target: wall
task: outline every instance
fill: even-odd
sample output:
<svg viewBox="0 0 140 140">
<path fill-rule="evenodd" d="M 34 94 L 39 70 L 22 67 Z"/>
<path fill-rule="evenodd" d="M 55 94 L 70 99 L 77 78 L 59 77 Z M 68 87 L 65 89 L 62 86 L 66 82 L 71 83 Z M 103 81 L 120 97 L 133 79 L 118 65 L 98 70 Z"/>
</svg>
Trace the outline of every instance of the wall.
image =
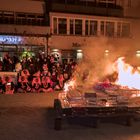
<svg viewBox="0 0 140 140">
<path fill-rule="evenodd" d="M 69 36 L 61 36 L 63 35 L 56 36 L 54 35 L 50 38 L 49 43 L 50 47 L 53 49 L 61 49 L 72 50 L 70 49 L 76 50 L 81 49 L 87 46 L 89 45 L 87 44 L 100 44 L 100 41 L 102 41 L 107 48 L 104 49 L 108 49 L 108 44 L 111 44 L 113 46 L 118 46 L 122 47 L 120 46 L 126 44 L 131 44 L 132 46 L 132 38 L 127 38 L 129 39 L 123 38 L 113 38 L 97 37 L 91 37 Z"/>
<path fill-rule="evenodd" d="M 138 0 L 131 0 L 131 5 L 129 6 L 125 6 L 124 9 L 124 16 L 133 17 L 140 17 L 140 1 Z"/>
<path fill-rule="evenodd" d="M 37 1 L 25 0 L 0 0 L 0 10 L 9 11 L 23 12 L 34 13 L 44 13 L 44 7 L 45 3 L 41 1 Z"/>
<path fill-rule="evenodd" d="M 42 35 L 40 34 L 45 35 L 48 33 L 49 33 L 50 29 L 48 26 L 41 26 L 43 27 L 39 26 L 33 26 L 19 25 L 0 25 L 0 33 L 5 33 L 6 35 L 6 33 L 21 34 L 25 35 L 26 34 L 35 34 L 35 35 L 39 34 Z"/>
</svg>

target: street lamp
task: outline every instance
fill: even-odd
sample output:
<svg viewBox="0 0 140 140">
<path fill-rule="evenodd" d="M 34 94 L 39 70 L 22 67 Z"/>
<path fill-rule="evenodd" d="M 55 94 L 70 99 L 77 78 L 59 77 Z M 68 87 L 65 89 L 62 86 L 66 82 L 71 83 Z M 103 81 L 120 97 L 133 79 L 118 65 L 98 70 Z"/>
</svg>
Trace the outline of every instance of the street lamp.
<svg viewBox="0 0 140 140">
<path fill-rule="evenodd" d="M 47 33 L 46 36 L 46 43 L 45 50 L 45 54 L 48 58 L 49 45 L 49 38 L 50 38 L 52 34 Z"/>
</svg>

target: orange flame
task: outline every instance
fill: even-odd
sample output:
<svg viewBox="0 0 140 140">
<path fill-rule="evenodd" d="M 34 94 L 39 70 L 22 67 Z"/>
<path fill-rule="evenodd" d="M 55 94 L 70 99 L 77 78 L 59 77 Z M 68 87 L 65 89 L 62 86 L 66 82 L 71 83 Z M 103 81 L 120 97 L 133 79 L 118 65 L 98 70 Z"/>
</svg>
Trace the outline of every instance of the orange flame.
<svg viewBox="0 0 140 140">
<path fill-rule="evenodd" d="M 106 102 L 105 106 L 108 107 L 110 106 L 110 103 L 108 102 Z"/>
<path fill-rule="evenodd" d="M 131 65 L 124 62 L 124 57 L 119 58 L 116 62 L 117 66 L 116 64 L 116 69 L 118 73 L 118 78 L 116 82 L 115 83 L 122 86 L 128 86 L 126 87 L 131 88 L 140 89 L 140 74 L 137 67 L 136 71 Z"/>
<path fill-rule="evenodd" d="M 71 80 L 66 83 L 65 83 L 64 87 L 64 91 L 67 92 L 70 90 L 74 89 L 76 85 L 76 81 L 73 79 Z"/>
</svg>

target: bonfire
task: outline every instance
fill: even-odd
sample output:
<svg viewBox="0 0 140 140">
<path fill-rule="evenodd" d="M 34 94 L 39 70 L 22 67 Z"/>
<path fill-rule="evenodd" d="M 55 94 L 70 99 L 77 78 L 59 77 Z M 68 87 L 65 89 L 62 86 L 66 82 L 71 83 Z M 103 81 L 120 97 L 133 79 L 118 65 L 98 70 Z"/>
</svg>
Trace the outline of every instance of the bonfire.
<svg viewBox="0 0 140 140">
<path fill-rule="evenodd" d="M 110 77 L 106 76 L 103 81 L 94 82 L 91 87 L 87 86 L 85 81 L 81 82 L 80 81 L 80 86 L 78 82 L 80 78 L 77 80 L 77 77 L 73 77 L 71 80 L 66 83 L 65 83 L 63 95 L 62 92 L 59 96 L 59 98 L 66 98 L 65 102 L 66 101 L 68 101 L 72 103 L 72 101 L 77 104 L 80 102 L 82 105 L 83 103 L 83 99 L 84 99 L 86 103 L 84 103 L 84 105 L 87 103 L 93 105 L 104 106 L 108 107 L 109 106 L 122 104 L 124 105 L 129 104 L 131 99 L 135 98 L 140 96 L 140 84 L 139 86 L 140 80 L 140 74 L 139 69 L 135 67 L 135 68 L 129 64 L 125 63 L 125 59 L 124 57 L 120 57 L 117 61 L 112 64 L 112 73 L 113 73 Z M 95 98 L 91 101 L 91 97 L 89 101 L 88 95 L 94 97 Z M 78 73 L 77 76 L 81 75 L 81 80 L 83 80 L 83 75 Z M 93 100 L 95 99 L 97 100 L 93 104 Z M 86 75 L 86 76 L 92 78 L 88 75 Z M 85 78 L 84 78 L 84 80 L 89 80 Z M 110 81 L 113 79 L 115 81 Z"/>
</svg>

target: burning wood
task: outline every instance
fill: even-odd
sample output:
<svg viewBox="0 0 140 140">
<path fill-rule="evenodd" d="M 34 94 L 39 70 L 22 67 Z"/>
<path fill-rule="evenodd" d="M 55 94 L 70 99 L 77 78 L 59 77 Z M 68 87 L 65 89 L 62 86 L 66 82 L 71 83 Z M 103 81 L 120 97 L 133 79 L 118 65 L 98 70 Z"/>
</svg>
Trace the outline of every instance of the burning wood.
<svg viewBox="0 0 140 140">
<path fill-rule="evenodd" d="M 62 100 L 62 98 L 68 101 L 70 105 L 74 104 L 74 105 L 78 104 L 76 105 L 93 106 L 93 105 L 100 106 L 104 106 L 106 107 L 120 105 L 129 105 L 129 101 L 133 98 L 135 98 L 140 97 L 140 84 L 139 86 L 140 80 L 140 74 L 138 70 L 139 69 L 135 69 L 130 65 L 124 62 L 124 58 L 119 58 L 113 65 L 113 78 L 107 78 L 102 82 L 98 82 L 93 85 L 89 88 L 85 88 L 88 87 L 84 85 L 78 86 L 78 84 L 75 77 L 71 80 L 66 83 L 64 87 L 64 94 L 61 95 L 63 96 L 59 96 Z M 114 72 L 116 80 L 112 83 L 111 81 L 110 83 L 110 79 L 113 79 L 114 81 Z M 87 97 L 87 93 L 91 93 L 92 95 L 91 97 Z M 96 93 L 96 97 L 95 95 Z"/>
<path fill-rule="evenodd" d="M 83 78 L 82 74 L 77 73 L 82 76 L 78 79 L 77 81 L 75 77 L 72 80 L 65 84 L 64 88 L 64 92 L 63 92 L 59 94 L 59 99 L 55 100 L 54 108 L 56 108 L 56 112 L 58 113 L 58 117 L 55 122 L 57 123 L 57 122 L 60 118 L 67 117 L 87 117 L 95 117 L 97 120 L 102 118 L 111 117 L 121 117 L 126 119 L 126 124 L 130 125 L 132 120 L 137 112 L 140 111 L 140 84 L 139 86 L 140 80 L 140 74 L 138 70 L 139 69 L 134 69 L 131 65 L 127 64 L 124 62 L 124 58 L 119 58 L 114 64 L 113 66 L 114 70 L 112 76 L 111 75 L 107 76 L 103 82 L 96 82 L 92 83 L 92 86 L 86 85 L 85 83 L 88 79 Z M 80 82 L 80 86 L 78 86 L 78 82 L 81 77 L 81 81 L 82 80 L 84 79 L 84 83 Z M 90 75 L 87 76 L 91 79 Z M 90 83 L 91 81 L 87 82 Z"/>
</svg>

